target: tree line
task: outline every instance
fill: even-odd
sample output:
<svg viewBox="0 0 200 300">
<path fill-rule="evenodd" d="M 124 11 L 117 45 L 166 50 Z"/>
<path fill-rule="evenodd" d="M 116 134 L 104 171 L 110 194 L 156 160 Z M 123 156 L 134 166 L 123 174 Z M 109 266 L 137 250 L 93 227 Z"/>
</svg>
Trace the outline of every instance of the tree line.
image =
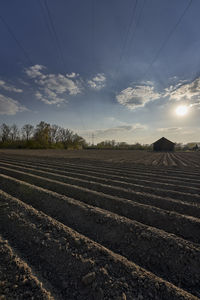
<svg viewBox="0 0 200 300">
<path fill-rule="evenodd" d="M 63 149 L 80 149 L 86 146 L 86 142 L 83 137 L 80 136 L 69 129 L 64 128 L 55 124 L 51 125 L 43 121 L 41 122 L 34 127 L 34 126 L 30 124 L 25 124 L 21 129 L 15 124 L 10 126 L 4 123 L 0 127 L 0 148 L 20 148 L 41 149 L 45 149 L 50 148 L 54 149 L 58 148 Z"/>
<path fill-rule="evenodd" d="M 127 150 L 152 150 L 152 146 L 148 144 L 141 144 L 137 142 L 133 144 L 129 144 L 125 142 L 117 142 L 114 140 L 106 140 L 99 143 L 96 143 L 98 144 L 92 147 L 95 149 L 114 149 L 118 150 L 122 149 Z"/>
<path fill-rule="evenodd" d="M 99 142 L 95 145 L 86 143 L 85 139 L 72 131 L 72 130 L 64 128 L 55 124 L 51 125 L 43 121 L 41 122 L 34 127 L 34 126 L 30 124 L 25 124 L 21 129 L 15 124 L 10 126 L 4 123 L 0 127 L 0 148 L 10 148 L 17 149 L 15 148 L 45 149 L 83 149 L 114 149 L 118 150 L 122 149 L 131 150 L 152 150 L 152 145 L 139 143 L 129 144 L 125 142 L 117 142 L 114 140 L 107 140 Z M 193 150 L 197 143 L 188 143 L 186 144 L 176 143 L 175 147 L 176 151 L 189 151 Z"/>
</svg>

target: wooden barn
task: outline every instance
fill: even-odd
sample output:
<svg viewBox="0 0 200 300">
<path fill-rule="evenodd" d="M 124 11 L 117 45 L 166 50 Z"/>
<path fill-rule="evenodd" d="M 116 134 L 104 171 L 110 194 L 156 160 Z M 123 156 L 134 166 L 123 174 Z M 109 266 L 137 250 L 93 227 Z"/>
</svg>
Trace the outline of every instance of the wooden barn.
<svg viewBox="0 0 200 300">
<path fill-rule="evenodd" d="M 175 143 L 172 142 L 164 137 L 162 137 L 162 138 L 153 143 L 153 150 L 156 151 L 174 151 L 175 147 Z"/>
</svg>

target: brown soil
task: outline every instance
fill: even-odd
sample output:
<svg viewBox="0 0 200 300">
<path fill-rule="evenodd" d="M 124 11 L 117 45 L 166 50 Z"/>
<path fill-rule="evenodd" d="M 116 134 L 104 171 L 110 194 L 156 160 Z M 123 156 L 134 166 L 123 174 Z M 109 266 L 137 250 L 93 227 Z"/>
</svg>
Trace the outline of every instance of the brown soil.
<svg viewBox="0 0 200 300">
<path fill-rule="evenodd" d="M 200 167 L 200 152 L 187 152 L 167 153 L 156 152 L 146 151 L 122 150 L 54 150 L 50 149 L 46 150 L 29 150 L 31 149 L 23 150 L 7 150 L 1 149 L 0 154 L 13 155 L 17 155 L 31 157 L 56 158 L 54 159 L 74 159 L 104 161 L 108 162 L 123 163 L 133 163 L 145 165 L 161 166 L 180 167 Z"/>
<path fill-rule="evenodd" d="M 0 284 L 0 294 L 6 299 L 133 299 L 200 299 L 200 291 L 200 173 L 195 166 L 199 153 L 188 153 L 193 164 L 190 168 L 177 163 L 179 159 L 186 165 L 185 156 L 181 154 L 156 153 L 158 166 L 148 152 L 144 152 L 144 162 L 153 166 L 131 164 L 88 159 L 55 157 L 51 151 L 51 158 L 40 157 L 42 150 L 35 157 L 28 155 L 22 156 L 10 151 L 6 156 L 5 152 L 0 157 L 0 250 L 3 254 L 0 259 L 0 270 L 6 267 L 5 260 L 9 264 L 9 272 L 0 272 L 0 281 L 8 282 L 2 293 Z M 18 261 L 25 271 L 23 278 L 27 279 L 27 289 L 23 289 L 21 283 L 15 283 L 15 277 L 20 278 L 22 270 L 13 261 Z M 17 289 L 8 288 L 17 285 Z M 37 286 L 37 292 L 33 287 Z"/>
<path fill-rule="evenodd" d="M 25 299 L 52 300 L 55 298 L 51 296 L 51 293 L 44 288 L 43 285 L 33 273 L 31 268 L 21 259 L 19 257 L 15 252 L 9 245 L 7 240 L 4 240 L 0 235 L 0 300 L 7 299 L 22 299 L 27 300 Z"/>
</svg>

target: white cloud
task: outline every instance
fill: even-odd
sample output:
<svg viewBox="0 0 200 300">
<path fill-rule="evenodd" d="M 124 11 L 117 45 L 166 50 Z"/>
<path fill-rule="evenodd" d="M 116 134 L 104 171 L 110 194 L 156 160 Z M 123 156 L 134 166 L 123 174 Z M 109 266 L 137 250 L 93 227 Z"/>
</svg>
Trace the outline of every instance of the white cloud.
<svg viewBox="0 0 200 300">
<path fill-rule="evenodd" d="M 30 67 L 26 69 L 25 68 L 25 73 L 31 78 L 41 77 L 43 76 L 42 72 L 39 71 L 46 69 L 45 68 L 43 65 L 39 65 L 37 64 L 35 65 Z"/>
<path fill-rule="evenodd" d="M 74 78 L 79 76 L 79 74 L 74 72 L 73 72 L 69 74 L 66 74 L 66 77 L 70 78 Z"/>
<path fill-rule="evenodd" d="M 80 88 L 77 82 L 64 76 L 65 75 L 57 74 L 47 74 L 49 75 L 44 75 L 45 77 L 40 78 L 36 81 L 39 85 L 44 87 L 44 89 L 47 89 L 53 91 L 58 94 L 62 94 L 66 92 L 67 92 L 71 95 L 75 95 L 81 92 Z"/>
<path fill-rule="evenodd" d="M 90 88 L 91 87 L 93 89 L 99 90 L 103 88 L 104 87 L 105 87 L 106 78 L 104 74 L 103 73 L 99 73 L 90 80 L 88 80 L 88 84 Z"/>
<path fill-rule="evenodd" d="M 95 133 L 98 137 L 109 137 L 113 135 L 116 136 L 114 135 L 122 134 L 126 134 L 128 132 L 133 132 L 141 130 L 145 130 L 147 128 L 146 125 L 141 124 L 137 123 L 135 124 L 123 125 L 110 128 L 100 130 L 96 130 Z"/>
<path fill-rule="evenodd" d="M 0 94 L 0 114 L 3 115 L 14 115 L 19 112 L 22 112 L 27 110 L 27 108 L 19 103 L 18 101 L 13 99 L 9 97 L 3 96 L 5 95 Z"/>
<path fill-rule="evenodd" d="M 13 92 L 20 93 L 24 91 L 21 89 L 19 89 L 15 87 L 14 86 L 9 84 L 2 80 L 0 80 L 0 89 L 3 89 L 10 92 Z"/>
<path fill-rule="evenodd" d="M 133 110 L 139 107 L 144 107 L 148 102 L 156 100 L 163 96 L 161 93 L 156 92 L 152 83 L 148 81 L 148 82 L 139 85 L 139 84 L 133 87 L 129 87 L 121 91 L 116 97 L 117 100 L 120 104 L 125 106 L 132 110 Z"/>
<path fill-rule="evenodd" d="M 47 73 L 46 67 L 38 64 L 30 67 L 25 70 L 26 75 L 33 80 L 37 87 L 37 90 L 35 94 L 36 98 L 43 102 L 47 104 L 54 104 L 58 105 L 62 103 L 68 103 L 67 99 L 69 95 L 76 95 L 82 93 L 84 89 L 85 84 L 91 88 L 97 90 L 99 90 L 105 86 L 106 78 L 103 73 L 99 73 L 94 76 L 91 80 L 87 80 L 85 81 L 80 78 L 79 74 L 74 72 L 65 75 L 59 74 L 55 74 Z"/>
<path fill-rule="evenodd" d="M 195 80 L 189 83 L 184 81 L 185 82 L 180 82 L 173 86 L 172 84 L 169 88 L 165 89 L 165 96 L 168 96 L 170 100 L 177 101 L 188 102 L 186 103 L 191 105 L 189 106 L 200 106 L 200 78 L 196 78 Z"/>
<path fill-rule="evenodd" d="M 25 70 L 26 74 L 31 78 L 33 78 L 35 83 L 38 87 L 38 89 L 35 94 L 36 98 L 47 104 L 54 104 L 58 105 L 64 102 L 67 103 L 67 99 L 68 95 L 76 95 L 81 93 L 82 89 L 81 82 L 73 78 L 78 75 L 74 73 L 68 74 L 65 76 L 61 74 L 46 74 L 42 72 L 46 69 L 44 66 L 39 65 L 35 65 Z"/>
<path fill-rule="evenodd" d="M 183 129 L 179 127 L 168 127 L 166 128 L 158 128 L 157 131 L 160 132 L 166 132 L 175 133 L 180 131 L 181 130 Z"/>
<path fill-rule="evenodd" d="M 66 99 L 58 97 L 57 94 L 47 89 L 45 90 L 46 94 L 45 95 L 43 94 L 38 91 L 35 94 L 36 98 L 47 104 L 52 105 L 50 104 L 55 104 L 59 106 L 59 104 L 63 103 L 64 102 L 66 103 L 67 102 Z"/>
<path fill-rule="evenodd" d="M 93 81 L 100 82 L 104 82 L 106 79 L 105 75 L 101 73 L 98 73 L 93 79 Z"/>
</svg>

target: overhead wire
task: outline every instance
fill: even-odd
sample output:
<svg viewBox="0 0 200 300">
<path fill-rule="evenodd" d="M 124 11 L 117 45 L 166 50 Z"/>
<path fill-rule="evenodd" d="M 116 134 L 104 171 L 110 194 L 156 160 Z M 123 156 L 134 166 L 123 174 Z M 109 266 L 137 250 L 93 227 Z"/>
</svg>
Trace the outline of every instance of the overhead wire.
<svg viewBox="0 0 200 300">
<path fill-rule="evenodd" d="M 166 45 L 170 39 L 172 35 L 173 35 L 177 28 L 180 24 L 185 15 L 190 7 L 193 1 L 194 0 L 190 0 L 186 7 L 185 8 L 175 24 L 171 29 L 169 33 L 165 39 L 156 53 L 154 57 L 143 74 L 143 77 L 145 77 L 149 71 L 153 66 L 153 65 L 156 61 L 160 55 Z M 159 80 L 164 86 L 163 81 L 159 76 Z M 144 1 L 144 5 L 145 3 L 146 0 Z M 142 11 L 144 8 L 143 6 Z M 135 32 L 134 35 L 135 37 Z"/>
<path fill-rule="evenodd" d="M 116 72 L 116 74 L 118 74 L 120 67 L 124 54 L 126 47 L 128 39 L 130 32 L 133 22 L 137 7 L 138 1 L 139 0 L 136 0 L 132 10 L 131 16 L 127 30 L 125 36 L 124 42 L 121 48 L 119 60 L 118 66 Z"/>
<path fill-rule="evenodd" d="M 158 58 L 164 48 L 170 39 L 171 37 L 174 33 L 189 9 L 192 4 L 193 0 L 190 0 L 186 7 L 185 8 L 175 24 L 170 31 L 166 38 L 163 42 L 158 50 L 155 55 L 148 67 L 146 71 L 144 72 L 143 77 L 145 77 L 148 72 L 153 66 L 153 65 Z M 144 9 L 145 2 L 145 0 L 139 17 L 137 22 L 136 27 L 133 34 L 132 40 L 133 40 L 135 36 L 135 32 L 139 23 L 143 9 Z M 160 78 L 160 81 L 163 85 L 163 82 Z M 133 15 L 134 17 L 134 14 Z M 121 60 L 120 61 L 121 63 Z"/>
<path fill-rule="evenodd" d="M 51 29 L 54 35 L 54 36 L 60 56 L 60 57 L 61 58 L 64 68 L 65 73 L 67 69 L 63 53 L 62 49 L 57 33 L 52 16 L 48 5 L 47 0 L 44 0 L 44 5 L 48 16 Z M 79 119 L 81 123 L 82 128 L 86 129 L 85 128 L 84 122 L 78 107 L 77 108 L 76 110 L 79 116 Z"/>
<path fill-rule="evenodd" d="M 135 44 L 133 44 L 136 34 L 136 32 L 141 20 L 142 14 L 143 13 L 146 2 L 146 0 L 143 0 L 143 2 L 138 18 L 135 26 L 133 32 L 131 39 L 130 46 L 132 43 L 135 48 Z M 133 52 L 133 49 L 132 50 Z"/>
<path fill-rule="evenodd" d="M 145 76 L 149 70 L 153 65 L 158 58 L 160 54 L 164 48 L 171 37 L 174 33 L 181 22 L 186 13 L 190 7 L 193 1 L 194 0 L 190 0 L 188 4 L 185 8 L 181 15 L 180 16 L 178 20 L 172 28 L 166 38 L 163 42 L 158 50 L 155 55 L 148 67 L 146 71 L 145 72 Z"/>
<path fill-rule="evenodd" d="M 153 66 L 153 65 L 158 58 L 160 54 L 164 48 L 171 37 L 174 33 L 189 9 L 192 4 L 193 0 L 190 0 L 186 7 L 185 8 L 175 24 L 172 28 L 164 41 L 161 46 L 158 50 L 155 56 L 148 67 L 144 74 L 145 77 L 146 75 Z M 161 84 L 161 85 L 165 86 L 165 84 L 163 80 L 162 80 L 160 76 L 159 75 L 159 80 Z"/>
<path fill-rule="evenodd" d="M 60 53 L 56 44 L 55 43 L 55 38 L 50 25 L 49 22 L 49 20 L 46 14 L 46 12 L 42 3 L 42 0 L 38 0 L 38 2 L 43 18 L 50 36 L 56 50 L 57 52 L 58 50 L 58 56 L 56 56 L 57 60 L 58 60 L 60 65 L 61 65 L 62 68 L 63 66 L 63 64 L 61 59 L 59 59 L 60 57 Z"/>
<path fill-rule="evenodd" d="M 62 61 L 63 65 L 65 68 L 66 70 L 66 65 L 63 53 L 59 40 L 55 27 L 52 16 L 51 17 L 51 13 L 48 5 L 47 0 L 44 0 L 44 4 L 49 20 L 49 24 L 50 22 L 51 29 L 54 35 L 54 36 L 57 46 L 58 52 L 59 50 L 60 57 Z"/>
<path fill-rule="evenodd" d="M 34 64 L 28 53 L 23 46 L 16 36 L 12 29 L 9 25 L 5 20 L 1 14 L 0 17 L 0 18 L 2 22 L 5 26 L 12 37 L 15 41 L 19 48 L 23 53 L 23 54 L 26 58 L 30 65 L 34 65 Z"/>
<path fill-rule="evenodd" d="M 93 66 L 94 66 L 95 56 L 95 0 L 91 0 L 91 32 L 92 30 L 91 35 L 91 59 L 92 57 L 91 61 Z"/>
</svg>

